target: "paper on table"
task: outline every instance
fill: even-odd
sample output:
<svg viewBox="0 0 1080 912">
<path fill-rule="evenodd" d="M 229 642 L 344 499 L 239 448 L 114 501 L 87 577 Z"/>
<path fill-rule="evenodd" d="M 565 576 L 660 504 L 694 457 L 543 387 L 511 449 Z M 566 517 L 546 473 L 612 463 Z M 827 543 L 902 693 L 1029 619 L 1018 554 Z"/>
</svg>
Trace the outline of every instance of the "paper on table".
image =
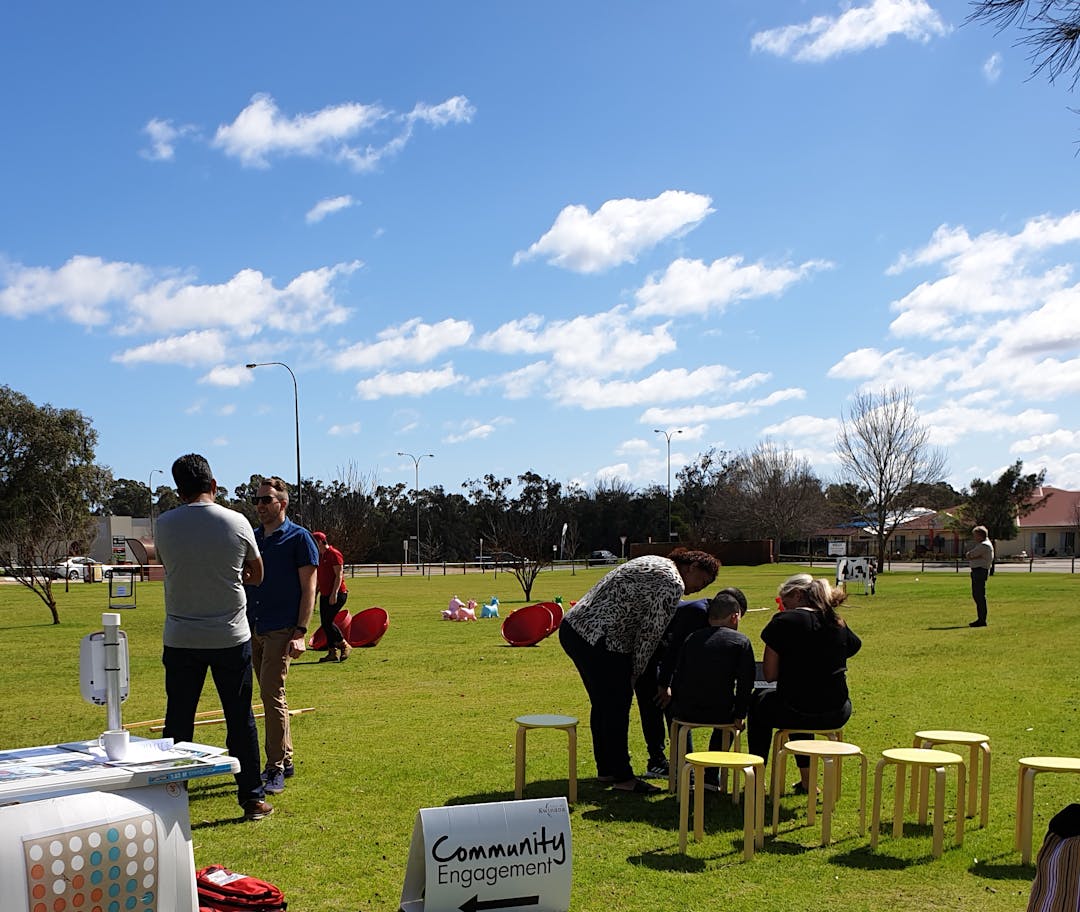
<svg viewBox="0 0 1080 912">
<path fill-rule="evenodd" d="M 154 762 L 158 761 L 189 758 L 189 754 L 174 749 L 173 740 L 169 738 L 132 741 L 129 745 L 127 753 L 122 760 L 110 760 L 100 746 L 93 746 L 88 750 L 94 757 L 102 761 L 116 765 L 125 766 L 133 764 Z"/>
</svg>

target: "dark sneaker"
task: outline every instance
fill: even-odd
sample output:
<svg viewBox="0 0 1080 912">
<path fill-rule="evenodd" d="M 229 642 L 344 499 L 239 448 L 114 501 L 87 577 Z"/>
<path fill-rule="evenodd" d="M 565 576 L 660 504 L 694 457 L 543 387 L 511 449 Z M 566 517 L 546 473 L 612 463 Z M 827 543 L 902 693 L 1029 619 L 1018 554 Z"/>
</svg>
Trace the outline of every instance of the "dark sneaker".
<svg viewBox="0 0 1080 912">
<path fill-rule="evenodd" d="M 970 622 L 968 626 L 973 628 L 982 627 L 986 627 L 988 623 L 984 620 L 974 620 L 976 621 Z"/>
<path fill-rule="evenodd" d="M 251 821 L 263 819 L 273 813 L 274 809 L 268 802 L 258 799 L 253 799 L 244 802 L 242 806 L 244 819 Z"/>
<path fill-rule="evenodd" d="M 292 778 L 295 774 L 295 767 L 292 762 L 286 761 L 283 768 L 283 774 L 285 779 Z"/>
<path fill-rule="evenodd" d="M 649 761 L 644 778 L 667 778 L 669 775 L 669 765 L 667 760 L 663 757 Z"/>
<path fill-rule="evenodd" d="M 273 768 L 267 768 L 262 774 L 263 785 L 266 793 L 274 795 L 283 793 L 285 789 L 285 777 L 283 769 Z"/>
</svg>

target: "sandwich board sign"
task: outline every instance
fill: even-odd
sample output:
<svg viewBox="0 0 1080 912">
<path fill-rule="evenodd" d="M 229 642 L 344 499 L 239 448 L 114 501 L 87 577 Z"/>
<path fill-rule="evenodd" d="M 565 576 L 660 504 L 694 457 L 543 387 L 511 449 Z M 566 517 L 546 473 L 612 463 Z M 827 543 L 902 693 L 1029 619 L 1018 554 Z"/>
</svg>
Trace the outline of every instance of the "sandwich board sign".
<svg viewBox="0 0 1080 912">
<path fill-rule="evenodd" d="M 415 820 L 399 912 L 498 912 L 503 909 L 525 912 L 569 912 L 572 860 L 568 805 L 564 797 L 420 809 Z"/>
</svg>

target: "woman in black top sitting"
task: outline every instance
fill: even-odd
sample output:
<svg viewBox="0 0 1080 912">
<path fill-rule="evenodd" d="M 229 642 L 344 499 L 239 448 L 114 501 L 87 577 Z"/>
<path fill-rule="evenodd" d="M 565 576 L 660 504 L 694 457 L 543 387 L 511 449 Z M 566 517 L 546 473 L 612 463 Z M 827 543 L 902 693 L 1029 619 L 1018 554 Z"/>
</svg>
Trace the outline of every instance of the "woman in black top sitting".
<svg viewBox="0 0 1080 912">
<path fill-rule="evenodd" d="M 798 574 L 785 581 L 778 589 L 782 607 L 760 634 L 764 642 L 763 675 L 766 680 L 778 682 L 776 689 L 758 694 L 751 706 L 748 721 L 748 750 L 768 759 L 773 729 L 839 729 L 847 723 L 852 711 L 846 680 L 846 660 L 860 650 L 861 641 L 835 610 L 846 599 L 846 592 L 808 574 Z M 797 756 L 801 776 L 800 791 L 808 790 L 809 758 Z M 792 738 L 810 737 L 796 734 Z"/>
</svg>

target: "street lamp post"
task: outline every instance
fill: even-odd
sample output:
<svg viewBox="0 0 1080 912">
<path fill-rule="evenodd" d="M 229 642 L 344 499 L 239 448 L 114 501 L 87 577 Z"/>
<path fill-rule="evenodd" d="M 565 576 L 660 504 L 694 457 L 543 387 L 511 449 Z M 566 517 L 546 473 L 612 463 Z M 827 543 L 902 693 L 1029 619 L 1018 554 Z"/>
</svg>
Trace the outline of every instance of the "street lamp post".
<svg viewBox="0 0 1080 912">
<path fill-rule="evenodd" d="M 154 542 L 154 508 L 152 482 L 152 476 L 156 473 L 164 474 L 162 469 L 153 469 L 148 476 L 148 487 L 150 494 L 149 514 L 150 524 L 150 539 Z"/>
<path fill-rule="evenodd" d="M 671 538 L 671 504 L 672 500 L 671 495 L 671 438 L 675 435 L 683 433 L 683 429 L 677 429 L 670 432 L 659 429 L 654 429 L 654 433 L 662 434 L 665 436 L 667 445 L 667 497 L 668 505 L 667 540 L 670 545 Z"/>
<path fill-rule="evenodd" d="M 417 567 L 420 568 L 420 513 L 419 490 L 419 467 L 420 461 L 424 458 L 434 458 L 434 454 L 428 453 L 417 456 L 406 452 L 398 451 L 396 455 L 403 456 L 407 456 L 414 461 L 415 477 L 415 486 L 416 536 L 417 544 L 416 549 Z"/>
<path fill-rule="evenodd" d="M 298 388 L 295 374 L 291 368 L 283 362 L 264 362 L 260 363 L 248 363 L 244 366 L 249 369 L 265 366 L 282 366 L 290 373 L 294 388 L 294 407 L 295 425 L 297 492 L 298 503 L 297 508 L 297 520 L 302 522 L 303 512 L 303 498 L 300 453 L 300 433 L 298 403 Z"/>
</svg>

